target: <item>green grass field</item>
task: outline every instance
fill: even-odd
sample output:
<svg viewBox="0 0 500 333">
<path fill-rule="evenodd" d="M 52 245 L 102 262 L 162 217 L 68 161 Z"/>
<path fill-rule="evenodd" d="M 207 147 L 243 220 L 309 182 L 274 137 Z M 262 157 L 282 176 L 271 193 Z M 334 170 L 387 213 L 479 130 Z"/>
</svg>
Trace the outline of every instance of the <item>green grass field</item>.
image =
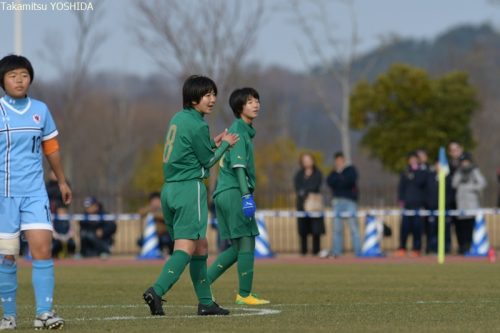
<svg viewBox="0 0 500 333">
<path fill-rule="evenodd" d="M 272 304 L 261 307 L 244 307 L 233 304 L 237 286 L 235 269 L 231 269 L 212 287 L 218 302 L 233 311 L 229 317 L 199 317 L 195 315 L 197 303 L 187 271 L 167 296 L 166 317 L 150 317 L 148 309 L 142 302 L 142 292 L 155 280 L 161 266 L 143 265 L 111 265 L 112 261 L 96 266 L 57 266 L 56 271 L 56 309 L 67 321 L 64 330 L 75 332 L 275 332 L 418 332 L 485 332 L 500 331 L 500 265 L 483 262 L 452 263 L 441 266 L 429 263 L 365 263 L 337 264 L 333 259 L 324 264 L 309 264 L 257 263 L 254 288 L 262 297 L 270 299 Z M 18 331 L 31 330 L 34 316 L 30 266 L 20 268 L 18 275 L 20 282 L 18 296 Z"/>
</svg>

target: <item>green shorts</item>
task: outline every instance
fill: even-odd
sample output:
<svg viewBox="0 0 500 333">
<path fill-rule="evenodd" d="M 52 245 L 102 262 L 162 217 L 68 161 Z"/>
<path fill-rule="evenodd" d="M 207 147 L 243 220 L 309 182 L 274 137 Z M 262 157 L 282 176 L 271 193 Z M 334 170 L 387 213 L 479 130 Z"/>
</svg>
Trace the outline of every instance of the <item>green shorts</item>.
<svg viewBox="0 0 500 333">
<path fill-rule="evenodd" d="M 214 199 L 219 232 L 221 239 L 235 239 L 247 236 L 255 236 L 259 235 L 258 228 L 256 222 L 255 217 L 249 218 L 245 217 L 242 211 L 241 194 L 239 189 L 231 189 L 218 193 Z"/>
<path fill-rule="evenodd" d="M 206 234 L 208 217 L 207 194 L 205 184 L 200 180 L 190 180 L 188 181 L 165 183 L 162 189 L 161 196 L 162 208 L 166 225 L 172 239 L 190 239 L 194 240 L 206 238 Z"/>
</svg>

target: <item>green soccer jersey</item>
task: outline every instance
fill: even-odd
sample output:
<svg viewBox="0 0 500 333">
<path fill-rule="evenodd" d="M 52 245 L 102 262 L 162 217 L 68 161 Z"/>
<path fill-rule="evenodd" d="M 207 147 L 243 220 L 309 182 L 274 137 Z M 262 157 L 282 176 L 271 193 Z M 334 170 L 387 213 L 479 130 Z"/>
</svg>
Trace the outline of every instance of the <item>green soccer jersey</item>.
<svg viewBox="0 0 500 333">
<path fill-rule="evenodd" d="M 243 168 L 245 169 L 247 185 L 251 193 L 254 191 L 256 182 L 253 149 L 253 144 L 252 140 L 255 135 L 255 130 L 251 124 L 247 124 L 242 119 L 238 119 L 233 122 L 228 132 L 239 134 L 239 141 L 234 145 L 232 149 L 226 152 L 220 162 L 220 169 L 216 189 L 213 196 L 215 196 L 219 193 L 229 189 L 240 188 L 235 168 Z"/>
<path fill-rule="evenodd" d="M 215 164 L 229 147 L 229 143 L 224 140 L 216 150 L 213 140 L 210 137 L 208 124 L 205 121 L 202 114 L 192 108 L 188 108 L 180 111 L 171 119 L 165 141 L 163 156 L 163 169 L 165 182 L 174 182 L 207 178 L 209 175 L 209 168 Z"/>
</svg>

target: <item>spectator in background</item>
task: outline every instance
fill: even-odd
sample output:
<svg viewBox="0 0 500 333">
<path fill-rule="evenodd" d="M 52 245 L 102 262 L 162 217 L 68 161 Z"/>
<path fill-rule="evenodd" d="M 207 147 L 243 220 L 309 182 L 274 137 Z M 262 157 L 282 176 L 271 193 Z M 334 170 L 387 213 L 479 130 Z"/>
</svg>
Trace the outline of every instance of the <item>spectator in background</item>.
<svg viewBox="0 0 500 333">
<path fill-rule="evenodd" d="M 426 225 L 426 252 L 430 254 L 437 253 L 438 247 L 438 217 L 434 213 L 438 210 L 439 196 L 439 170 L 440 166 L 439 161 L 436 161 L 433 167 L 429 169 L 426 177 L 425 192 L 425 208 L 431 211 L 431 214 L 428 218 L 428 222 Z M 448 174 L 445 179 L 445 209 L 447 210 L 451 209 L 451 204 L 456 200 L 452 197 L 453 191 L 451 184 L 451 176 Z M 451 246 L 451 216 L 445 216 L 445 252 L 449 254 Z"/>
<path fill-rule="evenodd" d="M 452 179 L 452 185 L 456 190 L 456 198 L 457 208 L 460 210 L 470 210 L 479 209 L 481 206 L 480 202 L 482 190 L 486 187 L 486 181 L 479 169 L 473 162 L 472 157 L 469 153 L 463 153 L 460 159 L 460 164 L 458 168 L 455 172 Z M 472 243 L 472 236 L 475 220 L 475 216 L 462 216 L 462 213 L 457 219 L 455 228 L 459 247 L 459 254 L 465 254 L 469 250 Z"/>
<path fill-rule="evenodd" d="M 335 257 L 340 256 L 343 251 L 343 220 L 345 217 L 340 216 L 348 215 L 347 219 L 351 233 L 351 238 L 355 255 L 358 256 L 361 254 L 359 227 L 357 216 L 357 211 L 358 189 L 357 185 L 358 175 L 356 168 L 351 165 L 347 165 L 343 152 L 338 152 L 334 155 L 335 161 L 335 170 L 330 173 L 327 179 L 327 183 L 332 192 L 333 198 L 333 210 L 334 216 L 333 220 L 334 224 L 333 229 L 331 254 Z"/>
<path fill-rule="evenodd" d="M 454 172 L 457 170 L 460 165 L 460 157 L 463 155 L 464 151 L 463 146 L 457 141 L 450 141 L 448 145 L 448 152 L 449 158 L 448 162 L 449 162 L 450 173 L 453 177 Z"/>
<path fill-rule="evenodd" d="M 169 234 L 164 220 L 161 204 L 161 197 L 159 192 L 152 192 L 149 196 L 148 205 L 142 208 L 139 212 L 142 220 L 145 220 L 148 214 L 152 214 L 155 222 L 156 231 L 158 238 L 160 250 L 163 252 L 167 251 L 171 255 L 173 251 L 174 243 Z M 138 244 L 141 248 L 143 245 L 143 238 L 141 234 L 141 238 L 138 240 Z"/>
<path fill-rule="evenodd" d="M 51 214 L 55 214 L 58 207 L 62 206 L 62 198 L 58 183 L 57 178 L 54 172 L 50 171 L 48 175 L 48 179 L 46 183 L 46 188 L 49 200 Z"/>
<path fill-rule="evenodd" d="M 424 208 L 424 193 L 426 182 L 426 172 L 420 168 L 418 156 L 414 151 L 408 155 L 408 164 L 404 171 L 400 174 L 400 180 L 398 188 L 398 197 L 401 207 L 405 210 L 418 210 Z M 408 216 L 404 211 L 401 222 L 400 237 L 400 247 L 395 256 L 406 256 L 406 246 L 408 235 L 412 232 L 413 242 L 413 250 L 410 254 L 413 258 L 421 255 L 422 218 L 416 214 L 413 216 Z"/>
<path fill-rule="evenodd" d="M 500 166 L 497 170 L 497 177 L 498 187 L 497 192 L 498 190 L 497 199 L 497 207 L 500 207 Z"/>
<path fill-rule="evenodd" d="M 296 174 L 294 178 L 294 186 L 296 194 L 296 208 L 299 212 L 305 210 L 304 204 L 311 193 L 316 194 L 320 194 L 321 185 L 323 176 L 321 172 L 315 165 L 314 157 L 311 154 L 305 153 L 300 156 L 299 162 L 300 164 L 300 169 Z M 325 233 L 324 217 L 311 217 L 307 216 L 298 218 L 298 231 L 300 238 L 300 247 L 302 255 L 306 255 L 308 251 L 308 235 L 312 235 L 312 254 L 316 256 L 319 252 L 321 247 L 320 241 L 321 239 L 321 235 Z"/>
<path fill-rule="evenodd" d="M 56 206 L 56 211 L 54 215 L 53 223 L 54 231 L 53 229 L 52 252 L 52 257 L 61 259 L 68 256 L 68 255 L 73 256 L 75 252 L 76 245 L 74 239 L 74 231 L 71 226 L 71 222 L 69 218 L 67 206 L 62 203 L 62 200 L 60 204 L 57 208 Z"/>
<path fill-rule="evenodd" d="M 453 179 L 453 177 L 460 164 L 460 157 L 464 152 L 463 146 L 457 141 L 452 140 L 448 144 L 447 150 L 448 152 L 448 159 L 450 174 L 450 178 Z M 459 224 L 461 222 L 458 216 L 451 216 L 451 222 L 454 227 L 457 240 L 459 238 L 458 234 L 461 227 Z M 456 193 L 456 189 L 452 187 L 452 190 L 450 194 L 451 205 L 450 208 L 452 210 L 457 210 Z"/>
<path fill-rule="evenodd" d="M 85 219 L 80 222 L 81 255 L 84 257 L 100 256 L 102 258 L 107 258 L 111 253 L 111 247 L 113 243 L 113 237 L 116 231 L 116 225 L 115 221 L 103 221 L 102 217 L 105 213 L 103 206 L 94 196 L 86 197 L 83 203 L 84 209 Z M 101 215 L 96 219 L 91 217 L 88 215 Z"/>
<path fill-rule="evenodd" d="M 426 171 L 428 171 L 430 168 L 429 164 L 427 151 L 421 148 L 416 151 L 416 152 L 419 162 L 420 169 Z"/>
<path fill-rule="evenodd" d="M 431 167 L 429 163 L 428 155 L 426 150 L 422 148 L 416 149 L 416 154 L 418 158 L 419 167 L 426 175 L 426 179 L 431 171 Z M 430 253 L 428 248 L 429 244 L 429 238 L 432 242 L 434 236 L 433 234 L 429 234 L 429 232 L 432 232 L 432 227 L 434 227 L 429 224 L 433 223 L 429 216 L 421 216 L 421 222 L 423 226 L 423 232 L 425 233 L 426 241 L 426 253 Z M 424 207 L 425 209 L 425 204 Z"/>
</svg>

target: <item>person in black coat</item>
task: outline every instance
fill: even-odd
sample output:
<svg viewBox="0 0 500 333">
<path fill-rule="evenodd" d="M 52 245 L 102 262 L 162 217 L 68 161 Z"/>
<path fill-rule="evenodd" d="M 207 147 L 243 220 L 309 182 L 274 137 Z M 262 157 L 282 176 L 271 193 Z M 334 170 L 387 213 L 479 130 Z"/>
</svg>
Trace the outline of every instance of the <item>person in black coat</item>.
<svg viewBox="0 0 500 333">
<path fill-rule="evenodd" d="M 497 182 L 498 186 L 497 203 L 497 207 L 500 207 L 500 166 L 497 170 Z"/>
<path fill-rule="evenodd" d="M 88 215 L 100 215 L 100 217 L 106 214 L 102 204 L 94 197 L 86 197 L 83 204 L 85 209 L 84 211 L 85 219 L 80 222 L 80 241 L 81 247 L 80 252 L 83 257 L 88 257 L 99 256 L 106 259 L 111 253 L 111 247 L 114 241 L 113 237 L 116 232 L 117 228 L 115 221 L 104 221 L 100 219 L 95 220 L 90 218 Z"/>
<path fill-rule="evenodd" d="M 60 206 L 56 207 L 56 212 L 54 216 L 53 223 L 52 255 L 53 258 L 63 258 L 67 256 L 71 256 L 75 255 L 76 245 L 74 237 L 74 231 L 72 227 L 71 222 L 68 218 L 68 210 L 66 204 L 65 206 L 61 201 Z"/>
<path fill-rule="evenodd" d="M 452 180 L 454 175 L 460 166 L 460 158 L 464 152 L 464 148 L 460 142 L 453 140 L 448 143 L 447 149 L 449 166 L 450 174 L 449 176 Z M 461 238 L 462 233 L 461 231 L 463 226 L 462 221 L 459 216 L 451 216 L 451 222 L 454 227 L 457 240 Z M 452 210 L 456 210 L 458 206 L 456 200 L 456 189 L 452 187 L 450 195 L 451 204 L 450 209 Z M 459 249 L 459 252 L 463 252 L 463 249 Z"/>
<path fill-rule="evenodd" d="M 425 202 L 424 193 L 426 182 L 426 172 L 420 168 L 418 156 L 414 153 L 408 154 L 408 165 L 401 174 L 398 190 L 398 197 L 401 207 L 406 210 L 418 210 L 424 208 Z M 422 225 L 421 217 L 417 214 L 410 216 L 403 214 L 401 223 L 400 238 L 400 246 L 396 256 L 402 256 L 406 255 L 406 245 L 409 234 L 412 233 L 413 241 L 413 247 L 412 256 L 420 256 L 421 247 Z"/>
<path fill-rule="evenodd" d="M 344 247 L 344 221 L 347 221 L 350 231 L 353 250 L 356 256 L 360 256 L 362 253 L 358 219 L 357 212 L 357 203 L 359 195 L 358 184 L 358 172 L 354 165 L 348 164 L 343 152 L 337 152 L 334 156 L 335 169 L 327 176 L 327 183 L 332 192 L 333 200 L 333 221 L 332 244 L 330 254 L 336 257 L 342 255 Z"/>
<path fill-rule="evenodd" d="M 304 204 L 309 193 L 320 193 L 320 190 L 322 182 L 322 174 L 316 166 L 313 156 L 310 154 L 305 153 L 300 156 L 300 169 L 296 174 L 294 178 L 294 186 L 296 193 L 296 207 L 297 211 L 304 211 Z M 312 234 L 313 246 L 312 251 L 313 255 L 317 255 L 320 250 L 320 241 L 321 235 L 325 233 L 324 217 L 300 217 L 298 220 L 298 231 L 300 238 L 300 249 L 302 255 L 306 255 L 308 251 L 308 235 Z"/>
</svg>

